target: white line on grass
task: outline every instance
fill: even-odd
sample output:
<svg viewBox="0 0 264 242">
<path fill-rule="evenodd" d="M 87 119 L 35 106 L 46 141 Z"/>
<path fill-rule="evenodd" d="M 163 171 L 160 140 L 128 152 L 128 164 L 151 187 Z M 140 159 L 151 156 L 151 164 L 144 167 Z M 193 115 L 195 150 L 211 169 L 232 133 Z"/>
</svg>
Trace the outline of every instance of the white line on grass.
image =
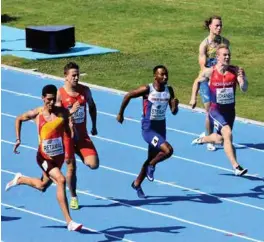
<svg viewBox="0 0 264 242">
<path fill-rule="evenodd" d="M 30 94 L 22 93 L 13 91 L 6 89 L 0 89 L 4 92 L 10 93 L 15 95 L 27 97 L 37 99 L 41 99 L 40 97 L 34 96 Z M 189 135 L 196 137 L 200 136 L 199 135 L 199 134 L 194 133 L 186 131 L 173 128 L 169 127 L 168 127 L 165 129 L 172 131 Z M 264 153 L 264 150 L 259 149 L 251 147 L 247 147 L 249 146 L 234 143 L 235 146 L 239 147 L 246 148 L 257 151 L 262 152 Z M 105 112 L 104 112 L 97 110 L 97 113 L 108 116 L 116 118 L 116 116 L 117 115 Z M 140 120 L 125 117 L 125 120 L 138 123 L 141 123 Z"/>
<path fill-rule="evenodd" d="M 186 190 L 194 193 L 216 198 L 224 201 L 229 202 L 247 207 L 253 208 L 259 210 L 264 211 L 264 207 L 260 207 L 246 203 L 241 202 L 234 200 L 222 197 L 221 197 L 204 192 L 196 190 L 186 187 L 178 185 L 168 182 L 163 181 L 156 179 L 155 178 L 154 182 L 164 185 L 166 185 L 180 189 Z M 101 165 L 99 166 L 104 169 L 128 175 L 135 177 L 137 177 L 137 174 L 117 169 L 114 168 Z M 25 145 L 20 145 L 21 147 L 37 151 L 37 149 L 33 147 Z M 14 145 L 16 143 L 8 141 L 4 140 L 1 140 L 2 142 Z M 79 160 L 78 158 L 77 161 L 81 162 L 80 158 Z"/>
<path fill-rule="evenodd" d="M 39 213 L 35 212 L 25 209 L 14 206 L 9 204 L 3 203 L 1 201 L 1 205 L 6 207 L 10 208 L 23 212 L 27 213 L 40 217 L 57 222 L 61 223 L 66 224 L 66 222 L 62 220 L 49 216 Z M 123 241 L 130 242 L 134 242 L 131 240 L 129 240 L 122 238 L 106 233 L 95 230 L 91 228 L 85 227 L 83 225 L 82 229 L 99 234 L 102 234 L 108 237 L 109 237 Z"/>
<path fill-rule="evenodd" d="M 124 202 L 122 202 L 105 197 L 91 193 L 79 190 L 76 190 L 77 193 L 90 196 L 95 198 L 100 199 L 107 201 L 109 201 L 115 204 L 119 204 L 125 206 L 155 215 L 156 215 L 174 220 L 184 223 L 192 225 L 206 229 L 225 234 L 225 235 L 228 234 L 233 236 L 236 237 L 251 241 L 257 242 L 261 242 L 262 241 L 253 238 L 238 234 L 224 230 L 220 229 L 210 226 L 202 224 L 188 220 L 175 216 L 164 213 L 159 212 L 152 210 L 136 206 L 134 206 Z M 8 173 L 15 174 L 15 173 L 4 170 L 1 171 Z M 56 185 L 54 184 L 53 184 L 54 186 Z"/>
</svg>

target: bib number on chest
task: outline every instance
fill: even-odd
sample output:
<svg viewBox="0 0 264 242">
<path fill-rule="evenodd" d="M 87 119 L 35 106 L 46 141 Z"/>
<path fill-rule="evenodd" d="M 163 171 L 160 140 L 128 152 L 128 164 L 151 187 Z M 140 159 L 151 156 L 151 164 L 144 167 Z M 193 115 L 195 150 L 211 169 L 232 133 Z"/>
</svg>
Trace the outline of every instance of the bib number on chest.
<svg viewBox="0 0 264 242">
<path fill-rule="evenodd" d="M 55 138 L 51 139 L 43 140 L 42 147 L 43 152 L 50 156 L 56 156 L 64 153 L 62 139 L 60 136 L 59 138 Z"/>
<path fill-rule="evenodd" d="M 150 119 L 153 120 L 161 120 L 165 119 L 165 117 L 167 105 L 153 105 L 151 108 L 151 112 Z"/>
<path fill-rule="evenodd" d="M 217 88 L 216 91 L 216 95 L 217 103 L 220 104 L 229 104 L 234 103 L 234 91 L 232 87 L 228 88 Z"/>
<path fill-rule="evenodd" d="M 77 111 L 73 114 L 73 117 L 74 123 L 83 123 L 85 118 L 85 108 L 84 106 L 80 106 Z"/>
</svg>

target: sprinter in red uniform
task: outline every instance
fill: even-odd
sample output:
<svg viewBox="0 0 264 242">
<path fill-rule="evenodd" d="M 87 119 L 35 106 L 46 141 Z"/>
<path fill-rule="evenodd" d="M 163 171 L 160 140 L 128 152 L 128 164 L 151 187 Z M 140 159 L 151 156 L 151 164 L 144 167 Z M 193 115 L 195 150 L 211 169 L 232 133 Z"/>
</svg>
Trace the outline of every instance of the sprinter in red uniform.
<svg viewBox="0 0 264 242">
<path fill-rule="evenodd" d="M 87 105 L 88 103 L 90 118 L 91 116 L 92 126 L 91 135 L 97 135 L 96 121 L 97 113 L 96 106 L 94 101 L 92 97 L 91 91 L 88 87 L 78 83 L 79 81 L 79 67 L 76 63 L 70 62 L 64 68 L 65 81 L 65 85 L 58 90 L 57 97 L 57 106 L 61 106 L 68 109 L 72 114 L 72 119 L 74 131 L 74 145 L 75 153 L 80 157 L 84 164 L 88 166 L 92 169 L 97 169 L 99 166 L 99 160 L 97 152 L 93 143 L 90 138 L 88 134 L 86 125 L 87 115 Z M 72 198 L 70 204 L 70 209 L 78 209 L 79 207 L 76 191 L 76 184 L 77 180 L 76 175 L 76 159 L 70 159 L 66 160 L 67 164 L 67 173 L 66 177 L 71 194 Z"/>
</svg>

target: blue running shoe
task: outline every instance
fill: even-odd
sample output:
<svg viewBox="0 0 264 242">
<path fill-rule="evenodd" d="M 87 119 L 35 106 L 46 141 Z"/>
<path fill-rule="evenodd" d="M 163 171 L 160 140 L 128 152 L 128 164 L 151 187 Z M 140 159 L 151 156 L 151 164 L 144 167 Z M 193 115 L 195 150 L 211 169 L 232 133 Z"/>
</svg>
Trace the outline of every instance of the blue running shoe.
<svg viewBox="0 0 264 242">
<path fill-rule="evenodd" d="M 134 184 L 134 180 L 131 185 L 131 186 L 135 191 L 136 189 L 137 195 L 140 199 L 141 198 L 146 198 L 146 197 L 141 187 L 142 186 L 136 187 Z"/>
<path fill-rule="evenodd" d="M 155 167 L 151 165 L 148 165 L 147 168 L 146 175 L 149 181 L 153 182 L 154 181 L 154 177 Z"/>
</svg>

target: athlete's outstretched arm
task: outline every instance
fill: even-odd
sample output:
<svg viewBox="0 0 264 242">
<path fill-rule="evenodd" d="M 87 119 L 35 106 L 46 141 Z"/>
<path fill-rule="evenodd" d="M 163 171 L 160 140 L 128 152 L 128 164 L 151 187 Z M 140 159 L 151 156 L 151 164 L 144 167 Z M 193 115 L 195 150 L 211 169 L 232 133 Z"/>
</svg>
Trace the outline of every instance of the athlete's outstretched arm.
<svg viewBox="0 0 264 242">
<path fill-rule="evenodd" d="M 32 120 L 34 120 L 37 116 L 39 112 L 39 109 L 37 108 L 32 110 L 31 110 L 24 113 L 18 116 L 17 117 L 15 123 L 16 141 L 14 148 L 14 153 L 18 154 L 19 152 L 18 153 L 17 149 L 21 143 L 21 134 L 22 122 Z"/>
<path fill-rule="evenodd" d="M 120 124 L 121 123 L 124 121 L 124 112 L 127 106 L 132 98 L 135 98 L 146 95 L 149 91 L 149 87 L 150 86 L 146 85 L 138 88 L 129 92 L 125 95 L 121 105 L 120 110 L 117 116 L 117 120 Z"/>
<path fill-rule="evenodd" d="M 173 115 L 176 115 L 178 111 L 178 108 L 179 100 L 176 98 L 175 97 L 174 91 L 172 87 L 170 86 L 168 86 L 170 94 L 170 98 L 169 103 L 170 109 Z"/>
</svg>

